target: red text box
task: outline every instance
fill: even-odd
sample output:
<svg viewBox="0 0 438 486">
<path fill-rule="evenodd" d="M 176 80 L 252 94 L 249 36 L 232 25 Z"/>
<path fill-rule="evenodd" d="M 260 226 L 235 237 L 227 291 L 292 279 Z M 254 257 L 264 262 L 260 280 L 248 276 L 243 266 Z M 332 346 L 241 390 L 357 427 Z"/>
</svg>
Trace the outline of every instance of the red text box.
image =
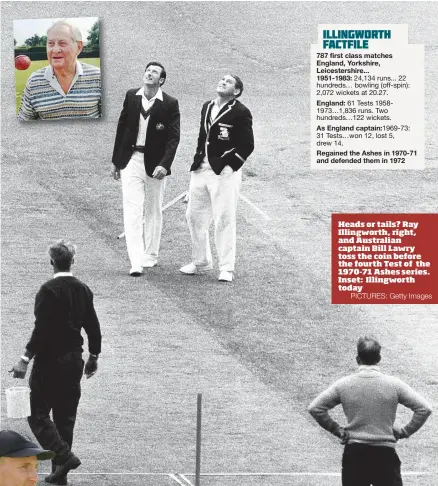
<svg viewBox="0 0 438 486">
<path fill-rule="evenodd" d="M 332 214 L 332 304 L 438 304 L 438 214 L 391 213 L 387 214 L 379 213 L 349 213 L 347 214 Z"/>
</svg>

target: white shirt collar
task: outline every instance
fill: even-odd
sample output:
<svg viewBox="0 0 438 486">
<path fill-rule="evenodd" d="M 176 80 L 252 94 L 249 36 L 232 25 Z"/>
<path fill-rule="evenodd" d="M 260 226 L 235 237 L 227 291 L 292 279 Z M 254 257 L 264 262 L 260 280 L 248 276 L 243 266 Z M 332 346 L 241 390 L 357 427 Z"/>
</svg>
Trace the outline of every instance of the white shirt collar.
<svg viewBox="0 0 438 486">
<path fill-rule="evenodd" d="M 58 272 L 56 273 L 55 273 L 53 278 L 61 277 L 72 276 L 73 276 L 72 272 Z"/>
<path fill-rule="evenodd" d="M 150 103 L 156 99 L 163 101 L 163 93 L 161 89 L 162 88 L 159 88 L 155 96 L 152 98 L 148 100 L 145 95 L 144 92 L 144 85 L 143 87 L 139 89 L 136 93 L 136 95 L 139 95 L 146 99 L 146 100 Z"/>
<path fill-rule="evenodd" d="M 54 71 L 52 66 L 49 64 L 46 68 L 44 75 L 45 79 L 49 81 L 51 81 L 54 75 Z M 83 74 L 83 70 L 82 66 L 80 62 L 76 60 L 75 78 Z"/>
<path fill-rule="evenodd" d="M 218 95 L 213 101 L 214 104 L 221 109 L 226 105 L 229 104 L 233 103 L 236 99 L 237 98 L 234 98 L 230 100 L 225 103 L 221 103 L 221 99 Z"/>
<path fill-rule="evenodd" d="M 363 371 L 367 372 L 369 371 L 380 372 L 380 370 L 379 366 L 375 365 L 359 365 L 359 372 Z"/>
</svg>

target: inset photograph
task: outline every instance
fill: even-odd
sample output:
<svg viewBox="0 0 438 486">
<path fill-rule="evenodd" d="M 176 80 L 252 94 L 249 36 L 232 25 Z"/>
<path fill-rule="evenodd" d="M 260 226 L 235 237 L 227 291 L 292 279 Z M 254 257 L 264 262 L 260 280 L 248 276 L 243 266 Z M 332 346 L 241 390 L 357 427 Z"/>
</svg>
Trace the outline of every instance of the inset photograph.
<svg viewBox="0 0 438 486">
<path fill-rule="evenodd" d="M 99 18 L 91 17 L 83 18 L 63 18 L 14 20 L 14 52 L 16 91 L 16 111 L 19 121 L 40 120 L 38 119 L 50 120 L 86 118 L 101 118 L 101 105 L 100 34 Z"/>
</svg>

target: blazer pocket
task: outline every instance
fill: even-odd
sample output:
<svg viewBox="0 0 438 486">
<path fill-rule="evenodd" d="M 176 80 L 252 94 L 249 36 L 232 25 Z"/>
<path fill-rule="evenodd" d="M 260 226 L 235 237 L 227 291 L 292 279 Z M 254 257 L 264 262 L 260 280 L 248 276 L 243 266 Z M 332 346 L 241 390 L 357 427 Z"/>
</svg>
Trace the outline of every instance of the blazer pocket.
<svg viewBox="0 0 438 486">
<path fill-rule="evenodd" d="M 235 148 L 231 148 L 233 149 L 230 149 L 222 153 L 221 158 L 223 158 L 232 153 L 235 151 Z"/>
</svg>

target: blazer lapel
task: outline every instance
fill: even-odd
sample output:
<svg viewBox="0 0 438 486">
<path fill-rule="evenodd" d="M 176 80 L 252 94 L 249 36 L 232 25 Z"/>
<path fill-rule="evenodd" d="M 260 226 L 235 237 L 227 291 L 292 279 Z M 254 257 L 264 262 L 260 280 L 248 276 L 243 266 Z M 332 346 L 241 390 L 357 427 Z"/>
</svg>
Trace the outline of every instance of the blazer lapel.
<svg viewBox="0 0 438 486">
<path fill-rule="evenodd" d="M 212 108 L 214 103 L 214 100 L 212 100 L 207 107 L 204 120 L 204 128 L 206 133 L 210 132 L 209 131 L 208 121 L 210 117 Z"/>
<path fill-rule="evenodd" d="M 138 134 L 139 126 L 139 122 L 140 112 L 142 100 L 142 96 L 140 95 L 135 95 L 134 98 L 134 108 L 132 111 L 134 117 L 133 124 L 133 131 Z"/>
<path fill-rule="evenodd" d="M 217 122 L 225 115 L 231 111 L 234 106 L 236 102 L 235 98 L 234 100 L 223 107 L 219 112 L 217 116 L 213 122 L 212 123 L 210 127 Z"/>
<path fill-rule="evenodd" d="M 157 113 L 161 110 L 162 102 L 161 100 L 157 99 L 156 98 L 150 110 L 149 118 L 146 137 L 147 137 L 150 132 L 154 129 L 152 128 L 156 122 L 155 120 L 156 118 Z"/>
<path fill-rule="evenodd" d="M 162 101 L 159 99 L 155 99 L 150 111 L 150 116 L 151 118 L 156 115 L 161 108 L 162 104 Z"/>
</svg>

